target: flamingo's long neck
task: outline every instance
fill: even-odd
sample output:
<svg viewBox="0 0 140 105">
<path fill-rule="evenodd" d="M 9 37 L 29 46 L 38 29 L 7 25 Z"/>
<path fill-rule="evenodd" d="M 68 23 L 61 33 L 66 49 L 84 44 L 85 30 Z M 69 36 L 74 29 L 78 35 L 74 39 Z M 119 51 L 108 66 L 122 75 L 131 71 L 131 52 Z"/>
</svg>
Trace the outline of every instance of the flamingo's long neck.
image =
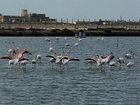
<svg viewBox="0 0 140 105">
<path fill-rule="evenodd" d="M 17 56 L 18 59 L 22 59 L 23 57 L 23 53 L 19 53 Z"/>
</svg>

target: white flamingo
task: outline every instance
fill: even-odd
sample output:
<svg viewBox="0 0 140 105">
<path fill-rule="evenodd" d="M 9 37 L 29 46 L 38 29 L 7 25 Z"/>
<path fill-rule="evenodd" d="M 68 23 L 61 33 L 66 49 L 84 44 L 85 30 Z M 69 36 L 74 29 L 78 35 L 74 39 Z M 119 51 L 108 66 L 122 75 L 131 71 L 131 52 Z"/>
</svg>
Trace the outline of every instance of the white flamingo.
<svg viewBox="0 0 140 105">
<path fill-rule="evenodd" d="M 97 38 L 97 40 L 100 40 L 100 38 Z"/>
<path fill-rule="evenodd" d="M 120 64 L 125 63 L 125 61 L 123 57 L 118 57 L 117 60 Z"/>
<path fill-rule="evenodd" d="M 50 39 L 49 38 L 45 38 L 45 41 L 50 42 Z"/>
<path fill-rule="evenodd" d="M 8 53 L 12 53 L 12 51 L 14 50 L 10 49 L 9 48 Z"/>
<path fill-rule="evenodd" d="M 135 55 L 131 50 L 129 53 L 125 54 L 125 58 L 130 59 L 134 58 L 134 54 Z"/>
<path fill-rule="evenodd" d="M 83 39 L 79 38 L 79 42 L 83 41 L 81 40 Z"/>
<path fill-rule="evenodd" d="M 79 43 L 75 43 L 74 46 L 78 47 L 79 45 Z"/>
<path fill-rule="evenodd" d="M 53 52 L 53 48 L 51 47 L 49 47 L 49 52 Z"/>
<path fill-rule="evenodd" d="M 122 57 L 118 57 L 117 59 L 117 63 L 121 64 L 120 65 L 121 68 L 122 64 L 125 64 L 125 59 Z"/>
<path fill-rule="evenodd" d="M 103 41 L 104 39 L 102 36 L 101 40 Z"/>
<path fill-rule="evenodd" d="M 134 62 L 130 62 L 132 61 L 129 62 L 125 65 L 129 68 L 132 68 L 130 67 L 134 66 Z"/>
<path fill-rule="evenodd" d="M 116 61 L 110 61 L 109 64 L 109 66 L 113 66 L 111 67 L 116 66 Z"/>
<path fill-rule="evenodd" d="M 36 58 L 38 59 L 36 60 L 41 60 L 42 58 L 41 54 L 37 54 Z"/>
<path fill-rule="evenodd" d="M 42 58 L 41 54 L 37 54 L 35 58 L 31 60 L 31 62 L 33 66 L 34 68 L 37 63 L 39 63 L 40 65 Z"/>
<path fill-rule="evenodd" d="M 57 40 L 59 40 L 59 38 L 57 37 L 54 38 Z"/>
<path fill-rule="evenodd" d="M 65 42 L 65 46 L 68 47 L 71 45 L 67 42 L 66 44 Z"/>
<path fill-rule="evenodd" d="M 105 64 L 107 64 L 113 59 L 114 59 L 113 53 L 111 53 L 111 54 L 105 57 L 97 55 L 96 56 L 96 57 L 89 58 L 85 59 L 89 62 L 88 63 L 92 64 L 96 64 L 97 66 L 101 66 Z"/>
<path fill-rule="evenodd" d="M 115 61 L 110 61 L 109 63 L 110 69 L 112 69 L 117 66 L 117 62 Z"/>
</svg>

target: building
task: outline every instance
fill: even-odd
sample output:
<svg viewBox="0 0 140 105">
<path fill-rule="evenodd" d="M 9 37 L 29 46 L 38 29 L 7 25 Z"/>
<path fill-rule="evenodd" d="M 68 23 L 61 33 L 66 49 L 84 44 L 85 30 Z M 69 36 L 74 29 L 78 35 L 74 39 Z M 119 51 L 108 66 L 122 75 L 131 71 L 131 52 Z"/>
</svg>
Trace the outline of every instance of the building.
<svg viewBox="0 0 140 105">
<path fill-rule="evenodd" d="M 43 14 L 32 13 L 31 15 L 30 13 L 30 17 L 35 18 L 45 18 L 46 16 L 47 15 Z"/>
<path fill-rule="evenodd" d="M 22 23 L 26 21 L 27 20 L 23 17 L 17 16 L 10 16 L 6 15 L 4 16 L 0 16 L 0 22 L 5 23 Z"/>
<path fill-rule="evenodd" d="M 53 22 L 57 22 L 57 20 L 55 19 L 50 19 L 48 16 L 47 18 L 45 14 L 32 13 L 30 14 L 29 15 L 27 9 L 22 9 L 21 16 L 13 16 L 3 15 L 5 16 L 0 15 L 0 22 L 5 23 L 29 23 L 27 22 L 31 23 L 29 22 L 35 23 L 33 22 L 38 23 Z"/>
<path fill-rule="evenodd" d="M 29 15 L 30 22 L 39 22 L 46 21 L 47 18 L 47 20 L 50 19 L 45 17 L 47 16 L 45 14 L 41 14 L 33 13 Z"/>
<path fill-rule="evenodd" d="M 40 23 L 49 22 L 56 22 L 58 20 L 54 19 L 50 19 L 48 16 L 47 18 L 45 14 L 41 14 L 33 13 L 29 15 L 30 21 L 31 22 L 42 22 Z"/>
</svg>

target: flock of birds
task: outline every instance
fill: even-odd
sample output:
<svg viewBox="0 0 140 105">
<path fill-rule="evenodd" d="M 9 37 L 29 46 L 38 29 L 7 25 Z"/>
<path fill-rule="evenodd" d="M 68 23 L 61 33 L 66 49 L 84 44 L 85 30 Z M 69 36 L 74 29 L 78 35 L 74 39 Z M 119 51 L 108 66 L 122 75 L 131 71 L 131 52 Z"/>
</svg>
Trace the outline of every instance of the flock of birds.
<svg viewBox="0 0 140 105">
<path fill-rule="evenodd" d="M 134 61 L 135 57 L 135 53 L 132 51 L 127 52 L 129 53 L 124 54 L 124 56 L 120 57 L 115 56 L 112 51 L 111 53 L 105 56 L 99 55 L 92 56 L 85 58 L 85 62 L 91 66 L 94 67 L 94 66 L 101 67 L 105 67 L 107 65 L 111 68 L 117 67 L 119 64 L 120 68 L 123 64 L 124 65 L 129 68 L 133 67 L 135 63 Z M 37 54 L 35 59 L 30 59 L 30 56 L 32 56 L 32 52 L 27 48 L 22 50 L 22 51 L 17 47 L 16 47 L 8 50 L 8 54 L 6 56 L 0 57 L 0 60 L 8 60 L 8 63 L 12 69 L 14 67 L 12 66 L 24 67 L 25 69 L 27 64 L 32 64 L 35 69 L 36 65 L 41 63 L 42 61 L 43 56 L 41 54 Z M 55 54 L 50 54 L 54 51 L 53 47 L 49 47 L 48 52 L 50 52 L 51 53 L 45 56 L 45 57 L 49 59 L 48 62 L 52 65 L 52 69 L 54 64 L 57 65 L 59 65 L 60 68 L 64 67 L 64 65 L 68 65 L 70 61 L 81 61 L 80 59 L 74 56 L 62 54 L 59 55 Z M 81 39 L 79 39 L 79 42 L 75 43 L 74 46 L 78 47 L 80 42 L 83 40 Z M 50 42 L 51 40 L 49 38 L 45 38 L 45 41 Z M 68 47 L 70 46 L 69 43 L 65 42 L 65 46 Z M 97 40 L 104 40 L 104 38 L 97 38 Z M 57 38 L 56 36 L 56 40 L 59 40 L 58 36 Z M 66 36 L 65 39 L 66 40 L 67 40 Z"/>
</svg>

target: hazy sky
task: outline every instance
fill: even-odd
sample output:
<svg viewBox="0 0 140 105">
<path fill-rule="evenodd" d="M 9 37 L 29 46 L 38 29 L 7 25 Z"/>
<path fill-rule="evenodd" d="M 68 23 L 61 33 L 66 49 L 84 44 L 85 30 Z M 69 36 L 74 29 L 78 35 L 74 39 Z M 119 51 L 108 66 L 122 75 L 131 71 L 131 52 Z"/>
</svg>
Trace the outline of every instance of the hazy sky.
<svg viewBox="0 0 140 105">
<path fill-rule="evenodd" d="M 53 18 L 57 18 L 58 19 L 62 18 L 67 19 L 67 18 L 72 19 L 72 18 L 76 20 L 77 18 L 82 19 L 84 18 L 88 20 L 89 19 L 100 19 L 98 18 L 105 19 L 116 19 L 120 18 L 120 15 L 123 19 L 127 19 L 127 21 L 130 17 L 131 21 L 133 19 L 138 20 L 140 17 L 140 0 L 0 0 L 0 13 L 4 14 L 16 15 L 20 15 L 21 11 L 22 8 L 28 9 L 29 12 L 44 13 Z"/>
</svg>

